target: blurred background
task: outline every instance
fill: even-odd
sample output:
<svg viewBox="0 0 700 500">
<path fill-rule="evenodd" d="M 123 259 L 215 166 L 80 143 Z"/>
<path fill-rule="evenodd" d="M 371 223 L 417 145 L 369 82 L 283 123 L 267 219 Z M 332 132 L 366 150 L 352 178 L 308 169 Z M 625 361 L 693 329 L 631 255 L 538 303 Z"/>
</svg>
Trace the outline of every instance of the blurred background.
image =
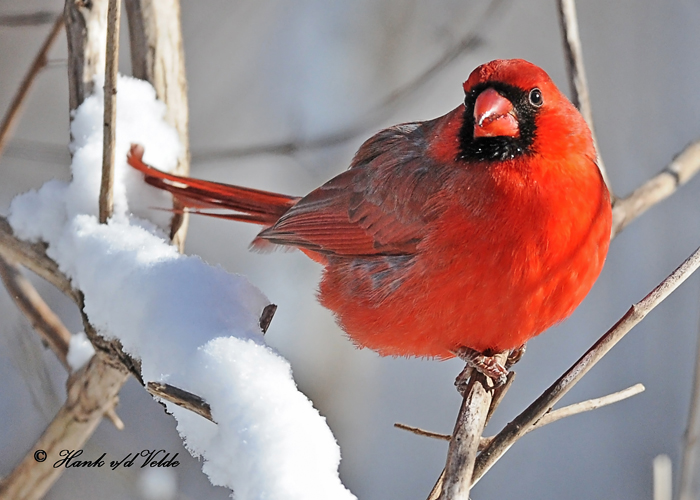
<svg viewBox="0 0 700 500">
<path fill-rule="evenodd" d="M 476 65 L 497 58 L 524 58 L 541 65 L 568 94 L 555 0 L 407 0 L 356 1 L 184 0 L 182 14 L 189 91 L 192 176 L 302 196 L 346 168 L 360 143 L 385 125 L 437 117 L 459 105 L 463 98 L 461 84 Z M 251 253 L 247 249 L 256 227 L 192 216 L 186 251 L 233 272 L 244 274 L 279 307 L 266 339 L 291 362 L 298 385 L 327 419 L 342 449 L 341 480 L 362 500 L 425 499 L 444 465 L 447 444 L 393 428 L 395 421 L 449 434 L 461 402 L 452 382 L 462 367 L 461 362 L 382 358 L 370 351 L 356 349 L 314 299 L 321 268 L 299 252 Z M 628 335 L 561 403 L 567 404 L 615 392 L 641 381 L 648 390 L 632 399 L 547 426 L 520 440 L 474 489 L 473 498 L 651 499 L 653 459 L 659 453 L 671 456 L 677 480 L 691 391 L 698 330 L 700 276 L 694 276 Z M 588 0 L 577 7 L 599 144 L 616 194 L 622 197 L 661 170 L 686 144 L 700 136 L 700 2 L 689 0 L 669 2 Z M 605 269 L 590 295 L 569 320 L 531 341 L 516 370 L 519 376 L 485 432 L 492 435 L 536 398 L 635 302 L 642 298 L 700 244 L 700 179 L 695 179 L 666 201 L 652 208 L 613 241 Z M 32 445 L 64 400 L 65 372 L 1 289 L 0 304 L 0 475 L 7 474 Z M 62 35 L 35 87 L 14 136 L 0 162 L 0 213 L 6 214 L 11 198 L 52 178 L 69 179 L 66 46 Z M 127 428 L 120 432 L 105 420 L 85 447 L 86 457 L 120 456 L 149 447 L 180 453 L 182 465 L 174 470 L 178 499 L 227 498 L 231 491 L 210 486 L 199 465 L 182 447 L 173 421 L 133 379 L 123 388 L 118 412 Z M 53 14 L 35 26 L 15 25 L 12 15 L 61 12 L 61 0 L 1 1 L 0 6 L 0 110 L 4 112 L 51 25 Z M 100 498 L 109 499 L 143 498 L 141 470 L 68 470 L 46 497 L 50 499 Z M 38 289 L 74 332 L 82 329 L 74 304 L 37 279 Z M 122 72 L 129 74 L 127 29 L 122 27 Z"/>
</svg>

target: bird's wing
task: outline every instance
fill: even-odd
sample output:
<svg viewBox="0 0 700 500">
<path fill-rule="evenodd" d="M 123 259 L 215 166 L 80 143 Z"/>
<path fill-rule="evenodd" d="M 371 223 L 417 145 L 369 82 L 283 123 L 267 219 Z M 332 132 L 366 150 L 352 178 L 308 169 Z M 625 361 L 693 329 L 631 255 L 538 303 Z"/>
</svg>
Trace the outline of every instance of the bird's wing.
<svg viewBox="0 0 700 500">
<path fill-rule="evenodd" d="M 415 123 L 396 126 L 382 131 L 364 143 L 357 153 L 349 170 L 339 175 L 300 200 L 271 227 L 261 232 L 258 238 L 278 244 L 296 246 L 324 254 L 347 255 L 398 255 L 415 253 L 417 245 L 425 235 L 427 223 L 436 217 L 440 211 L 437 195 L 443 185 L 445 170 L 427 156 L 426 124 Z"/>
</svg>

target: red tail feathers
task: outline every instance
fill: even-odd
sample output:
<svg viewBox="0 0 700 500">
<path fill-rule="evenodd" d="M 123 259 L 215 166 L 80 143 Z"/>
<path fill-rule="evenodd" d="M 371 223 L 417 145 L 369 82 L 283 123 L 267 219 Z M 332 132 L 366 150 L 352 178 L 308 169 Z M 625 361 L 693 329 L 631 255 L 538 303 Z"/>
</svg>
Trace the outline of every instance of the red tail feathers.
<svg viewBox="0 0 700 500">
<path fill-rule="evenodd" d="M 146 183 L 170 192 L 183 208 L 190 208 L 194 212 L 209 216 L 259 224 L 269 226 L 273 224 L 299 200 L 299 198 L 265 191 L 212 182 L 165 173 L 142 162 L 144 148 L 140 145 L 132 144 L 127 160 L 130 165 L 144 174 Z M 204 211 L 201 209 L 215 209 L 230 210 L 235 213 L 221 213 Z"/>
</svg>

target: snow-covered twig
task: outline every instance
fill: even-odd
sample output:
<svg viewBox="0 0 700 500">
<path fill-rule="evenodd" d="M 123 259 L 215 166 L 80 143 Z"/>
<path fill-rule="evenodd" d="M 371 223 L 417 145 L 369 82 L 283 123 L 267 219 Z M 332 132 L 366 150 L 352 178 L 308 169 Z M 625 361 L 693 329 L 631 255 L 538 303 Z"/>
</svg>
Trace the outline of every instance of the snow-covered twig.
<svg viewBox="0 0 700 500">
<path fill-rule="evenodd" d="M 46 246 L 41 243 L 30 243 L 16 237 L 10 225 L 5 217 L 0 216 L 0 252 L 7 260 L 17 263 L 30 270 L 54 286 L 78 305 L 81 301 L 79 292 L 74 289 L 69 279 L 59 269 L 57 264 L 46 255 Z"/>
<path fill-rule="evenodd" d="M 179 0 L 125 0 L 125 9 L 128 20 L 132 74 L 136 78 L 148 81 L 155 88 L 157 98 L 166 104 L 165 120 L 177 130 L 181 147 L 177 166 L 173 172 L 182 175 L 188 175 L 190 171 L 189 118 L 188 98 L 181 24 L 181 12 Z M 176 246 L 183 252 L 189 217 L 186 211 L 174 210 L 171 221 L 170 236 Z M 180 208 L 175 200 L 174 208 Z"/>
<path fill-rule="evenodd" d="M 88 96 L 93 93 L 95 76 L 104 74 L 106 55 L 106 28 L 108 4 L 106 0 L 79 1 L 66 0 L 64 8 L 64 19 L 66 26 L 68 53 L 69 106 L 71 111 L 76 110 Z"/>
<path fill-rule="evenodd" d="M 478 457 L 475 466 L 473 480 L 474 484 L 496 463 L 515 442 L 528 432 L 529 428 L 540 419 L 621 339 L 652 310 L 664 300 L 694 272 L 700 267 L 700 247 L 671 274 L 638 303 L 634 304 L 620 320 L 607 332 L 569 369 L 535 401 L 495 436 L 492 442 Z"/>
<path fill-rule="evenodd" d="M 211 406 L 203 399 L 196 395 L 173 386 L 169 384 L 153 382 L 148 382 L 146 386 L 148 392 L 155 396 L 166 400 L 195 413 L 215 423 L 211 414 Z"/>
</svg>

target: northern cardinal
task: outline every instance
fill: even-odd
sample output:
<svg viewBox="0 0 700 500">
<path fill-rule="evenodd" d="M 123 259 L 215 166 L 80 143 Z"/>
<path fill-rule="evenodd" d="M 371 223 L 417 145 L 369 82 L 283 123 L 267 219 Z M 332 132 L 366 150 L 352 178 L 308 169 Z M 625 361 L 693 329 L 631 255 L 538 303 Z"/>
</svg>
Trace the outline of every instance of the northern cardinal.
<svg viewBox="0 0 700 500">
<path fill-rule="evenodd" d="M 209 215 L 264 225 L 252 246 L 271 244 L 296 247 L 325 266 L 318 293 L 319 302 L 334 313 L 338 323 L 358 346 L 371 348 L 382 355 L 448 358 L 458 355 L 494 378 L 502 380 L 506 369 L 489 356 L 523 346 L 526 341 L 569 316 L 584 298 L 601 272 L 609 246 L 612 214 L 609 194 L 596 164 L 596 154 L 590 132 L 583 118 L 541 68 L 523 60 L 496 60 L 476 68 L 464 84 L 465 102 L 444 116 L 428 121 L 401 124 L 381 131 L 362 144 L 347 170 L 302 198 L 166 174 L 142 163 L 143 147 L 132 145 L 128 163 L 145 174 L 146 183 L 171 192 L 182 206 Z M 231 211 L 223 215 L 200 211 L 213 208 Z"/>
</svg>

